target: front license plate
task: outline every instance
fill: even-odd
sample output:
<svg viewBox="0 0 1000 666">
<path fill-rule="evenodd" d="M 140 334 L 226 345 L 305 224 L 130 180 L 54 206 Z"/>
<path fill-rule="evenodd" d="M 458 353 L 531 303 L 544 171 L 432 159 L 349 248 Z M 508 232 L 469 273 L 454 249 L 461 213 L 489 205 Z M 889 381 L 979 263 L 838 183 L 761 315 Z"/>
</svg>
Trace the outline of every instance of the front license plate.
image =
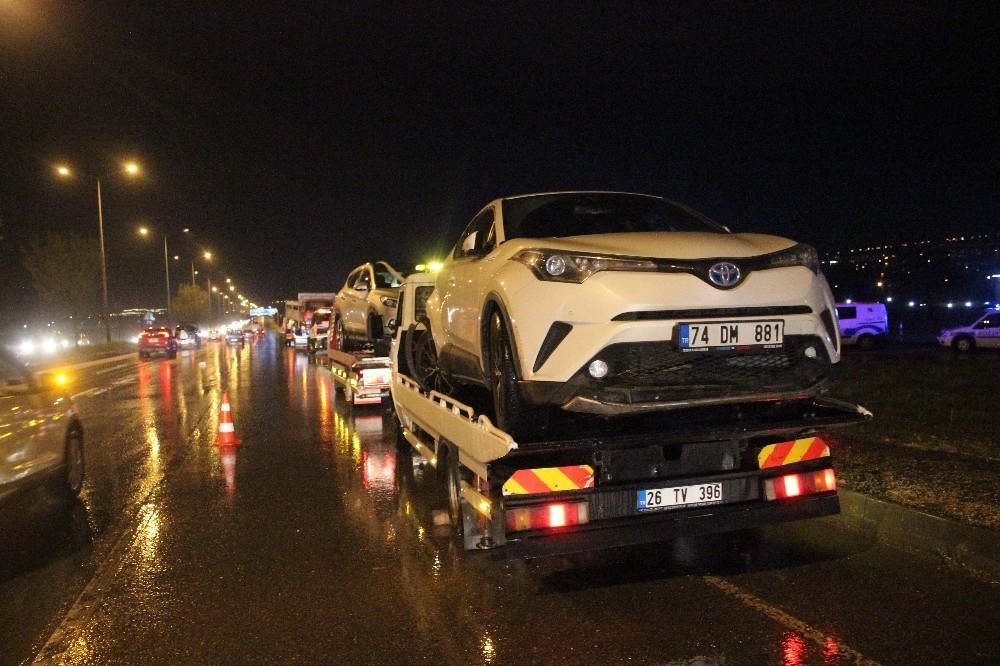
<svg viewBox="0 0 1000 666">
<path fill-rule="evenodd" d="M 637 491 L 637 507 L 639 511 L 703 504 L 716 504 L 722 502 L 722 482 L 700 484 L 678 487 L 660 488 Z"/>
<path fill-rule="evenodd" d="M 717 322 L 683 323 L 679 325 L 679 345 L 682 351 L 711 350 L 731 350 L 774 349 L 783 347 L 784 320 Z"/>
</svg>

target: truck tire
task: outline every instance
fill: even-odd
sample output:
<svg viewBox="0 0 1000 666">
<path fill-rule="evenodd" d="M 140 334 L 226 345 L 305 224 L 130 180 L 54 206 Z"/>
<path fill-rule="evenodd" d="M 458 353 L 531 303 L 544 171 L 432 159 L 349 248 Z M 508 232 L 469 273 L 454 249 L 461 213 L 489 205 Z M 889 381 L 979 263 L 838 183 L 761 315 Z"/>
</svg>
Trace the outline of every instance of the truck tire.
<svg viewBox="0 0 1000 666">
<path fill-rule="evenodd" d="M 858 341 L 858 345 L 859 349 L 866 351 L 870 350 L 874 348 L 876 342 L 876 338 L 871 334 L 867 333 L 864 333 L 859 336 Z"/>
<path fill-rule="evenodd" d="M 498 310 L 494 310 L 489 318 L 488 347 L 489 352 L 487 380 L 493 403 L 493 411 L 497 426 L 511 435 L 515 440 L 535 438 L 541 434 L 548 425 L 549 409 L 544 405 L 533 405 L 526 402 L 519 393 L 517 372 L 511 343 L 503 316 Z"/>
<path fill-rule="evenodd" d="M 463 530 L 462 511 L 461 484 L 462 479 L 458 453 L 454 448 L 449 448 L 447 457 L 445 461 L 445 479 L 448 495 L 448 507 L 449 519 L 452 527 L 457 533 L 461 534 Z"/>
</svg>

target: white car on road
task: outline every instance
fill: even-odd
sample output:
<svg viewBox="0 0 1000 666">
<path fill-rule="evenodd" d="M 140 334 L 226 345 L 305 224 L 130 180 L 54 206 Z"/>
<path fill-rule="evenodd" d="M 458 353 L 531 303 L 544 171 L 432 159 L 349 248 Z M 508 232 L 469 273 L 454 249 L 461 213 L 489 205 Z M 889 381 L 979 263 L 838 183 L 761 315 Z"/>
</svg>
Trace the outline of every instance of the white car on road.
<svg viewBox="0 0 1000 666">
<path fill-rule="evenodd" d="M 841 353 L 834 301 L 813 248 L 773 235 L 732 232 L 687 207 L 659 197 L 615 192 L 561 192 L 510 197 L 493 201 L 473 218 L 444 262 L 426 309 L 440 371 L 450 383 L 484 386 L 490 392 L 497 424 L 517 436 L 537 436 L 545 427 L 551 408 L 609 416 L 703 405 L 809 397 L 821 393 Z"/>
<path fill-rule="evenodd" d="M 0 500 L 5 500 L 10 496 L 46 481 L 56 481 L 61 489 L 72 495 L 78 494 L 84 482 L 84 468 L 83 427 L 73 400 L 57 381 L 58 373 L 33 372 L 15 358 L 5 352 L 0 352 Z"/>
</svg>

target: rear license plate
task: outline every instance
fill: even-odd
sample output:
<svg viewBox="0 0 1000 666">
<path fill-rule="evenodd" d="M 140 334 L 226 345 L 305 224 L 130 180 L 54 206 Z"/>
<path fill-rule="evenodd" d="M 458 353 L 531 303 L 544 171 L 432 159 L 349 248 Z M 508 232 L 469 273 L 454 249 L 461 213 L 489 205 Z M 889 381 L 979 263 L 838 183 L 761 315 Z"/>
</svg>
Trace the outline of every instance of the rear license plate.
<svg viewBox="0 0 1000 666">
<path fill-rule="evenodd" d="M 679 346 L 682 351 L 717 350 L 722 351 L 738 351 L 760 349 L 777 349 L 783 346 L 784 320 L 716 322 L 684 323 L 679 324 Z"/>
<path fill-rule="evenodd" d="M 723 502 L 721 482 L 710 483 L 676 487 L 660 488 L 637 491 L 637 508 L 641 511 L 692 505 L 717 504 Z"/>
</svg>

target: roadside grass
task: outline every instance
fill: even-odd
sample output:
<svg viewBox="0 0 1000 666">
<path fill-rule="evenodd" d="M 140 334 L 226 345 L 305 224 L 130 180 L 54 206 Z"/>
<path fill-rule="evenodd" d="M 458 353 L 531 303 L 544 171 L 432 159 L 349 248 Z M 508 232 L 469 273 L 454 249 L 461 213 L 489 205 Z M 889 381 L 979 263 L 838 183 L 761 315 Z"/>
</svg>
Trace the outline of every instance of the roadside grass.
<svg viewBox="0 0 1000 666">
<path fill-rule="evenodd" d="M 849 354 L 844 356 L 839 377 L 830 392 L 831 396 L 862 405 L 874 413 L 874 420 L 850 432 L 872 441 L 1000 459 L 1000 355 L 982 353 L 969 355 L 943 354 L 892 356 L 877 354 Z"/>
</svg>

